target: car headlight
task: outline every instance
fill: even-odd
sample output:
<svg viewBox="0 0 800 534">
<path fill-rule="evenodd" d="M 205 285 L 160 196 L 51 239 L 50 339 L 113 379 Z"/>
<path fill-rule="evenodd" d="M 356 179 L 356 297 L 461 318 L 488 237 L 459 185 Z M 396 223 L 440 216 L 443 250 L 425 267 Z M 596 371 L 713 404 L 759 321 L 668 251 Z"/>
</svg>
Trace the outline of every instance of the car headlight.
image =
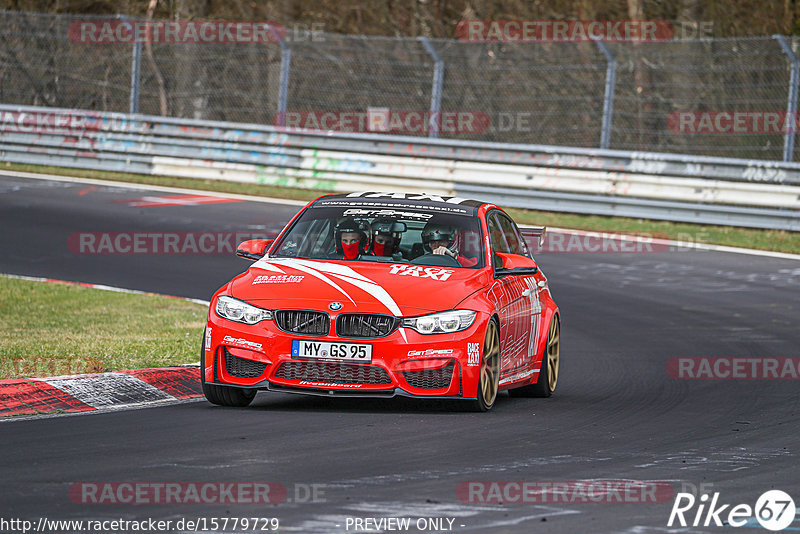
<svg viewBox="0 0 800 534">
<path fill-rule="evenodd" d="M 272 312 L 249 304 L 240 300 L 226 296 L 222 296 L 218 298 L 216 305 L 216 311 L 217 315 L 225 319 L 246 324 L 255 324 L 263 320 L 268 320 L 272 319 Z"/>
<path fill-rule="evenodd" d="M 429 334 L 452 333 L 467 329 L 471 326 L 477 313 L 476 311 L 464 310 L 451 310 L 453 311 L 440 312 L 424 316 L 402 319 L 402 326 L 411 328 L 421 334 Z"/>
</svg>

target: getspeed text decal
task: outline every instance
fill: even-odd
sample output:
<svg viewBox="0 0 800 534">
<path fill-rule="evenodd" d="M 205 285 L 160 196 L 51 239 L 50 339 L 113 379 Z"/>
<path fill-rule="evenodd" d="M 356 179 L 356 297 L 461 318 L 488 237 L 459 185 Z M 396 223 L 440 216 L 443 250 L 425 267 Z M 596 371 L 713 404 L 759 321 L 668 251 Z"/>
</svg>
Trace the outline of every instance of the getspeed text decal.
<svg viewBox="0 0 800 534">
<path fill-rule="evenodd" d="M 242 338 L 235 338 L 231 336 L 227 335 L 223 338 L 223 343 L 235 347 L 260 351 L 263 350 L 263 344 L 255 342 Z"/>
</svg>

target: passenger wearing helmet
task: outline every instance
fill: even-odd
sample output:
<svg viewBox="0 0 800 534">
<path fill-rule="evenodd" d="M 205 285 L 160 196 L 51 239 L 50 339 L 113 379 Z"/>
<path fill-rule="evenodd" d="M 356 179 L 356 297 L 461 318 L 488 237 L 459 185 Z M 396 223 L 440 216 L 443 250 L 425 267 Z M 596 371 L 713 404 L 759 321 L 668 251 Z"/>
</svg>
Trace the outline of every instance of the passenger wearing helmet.
<svg viewBox="0 0 800 534">
<path fill-rule="evenodd" d="M 365 254 L 369 251 L 371 233 L 369 225 L 366 221 L 360 220 L 356 220 L 350 217 L 347 217 L 339 222 L 335 228 L 335 245 L 337 254 L 341 255 L 343 259 L 351 260 L 358 258 L 361 254 Z"/>
<path fill-rule="evenodd" d="M 475 266 L 478 262 L 478 258 L 468 258 L 460 255 L 455 245 L 456 230 L 452 226 L 429 222 L 424 228 L 421 235 L 423 243 L 423 247 L 426 254 L 448 255 L 456 259 L 462 266 L 467 267 Z"/>
<path fill-rule="evenodd" d="M 372 224 L 372 253 L 376 256 L 392 257 L 396 259 L 402 259 L 402 255 L 399 248 L 402 237 L 402 233 L 406 229 L 405 224 L 396 221 L 390 218 L 383 217 L 374 220 Z"/>
</svg>

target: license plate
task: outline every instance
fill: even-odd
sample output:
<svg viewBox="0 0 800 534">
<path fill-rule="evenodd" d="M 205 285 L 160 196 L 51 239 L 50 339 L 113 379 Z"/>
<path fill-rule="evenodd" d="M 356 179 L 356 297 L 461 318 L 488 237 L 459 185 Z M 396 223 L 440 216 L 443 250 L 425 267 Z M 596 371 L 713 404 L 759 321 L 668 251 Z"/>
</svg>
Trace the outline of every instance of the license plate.
<svg viewBox="0 0 800 534">
<path fill-rule="evenodd" d="M 292 358 L 314 358 L 330 360 L 349 361 L 353 361 L 369 363 L 372 357 L 372 348 L 371 344 L 341 343 L 325 342 L 305 340 L 293 340 L 292 347 Z"/>
</svg>

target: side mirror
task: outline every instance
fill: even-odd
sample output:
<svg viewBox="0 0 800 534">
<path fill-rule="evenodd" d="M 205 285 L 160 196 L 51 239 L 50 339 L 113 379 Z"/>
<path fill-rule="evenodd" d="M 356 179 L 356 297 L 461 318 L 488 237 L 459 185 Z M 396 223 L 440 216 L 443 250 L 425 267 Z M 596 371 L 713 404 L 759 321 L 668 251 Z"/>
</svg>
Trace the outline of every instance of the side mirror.
<svg viewBox="0 0 800 534">
<path fill-rule="evenodd" d="M 239 244 L 236 251 L 236 255 L 251 260 L 258 260 L 265 256 L 268 248 L 273 243 L 274 239 L 251 239 L 243 242 Z"/>
<path fill-rule="evenodd" d="M 535 274 L 540 270 L 534 260 L 526 256 L 516 254 L 500 253 L 495 253 L 501 262 L 501 267 L 495 271 L 498 275 L 531 275 Z"/>
</svg>

